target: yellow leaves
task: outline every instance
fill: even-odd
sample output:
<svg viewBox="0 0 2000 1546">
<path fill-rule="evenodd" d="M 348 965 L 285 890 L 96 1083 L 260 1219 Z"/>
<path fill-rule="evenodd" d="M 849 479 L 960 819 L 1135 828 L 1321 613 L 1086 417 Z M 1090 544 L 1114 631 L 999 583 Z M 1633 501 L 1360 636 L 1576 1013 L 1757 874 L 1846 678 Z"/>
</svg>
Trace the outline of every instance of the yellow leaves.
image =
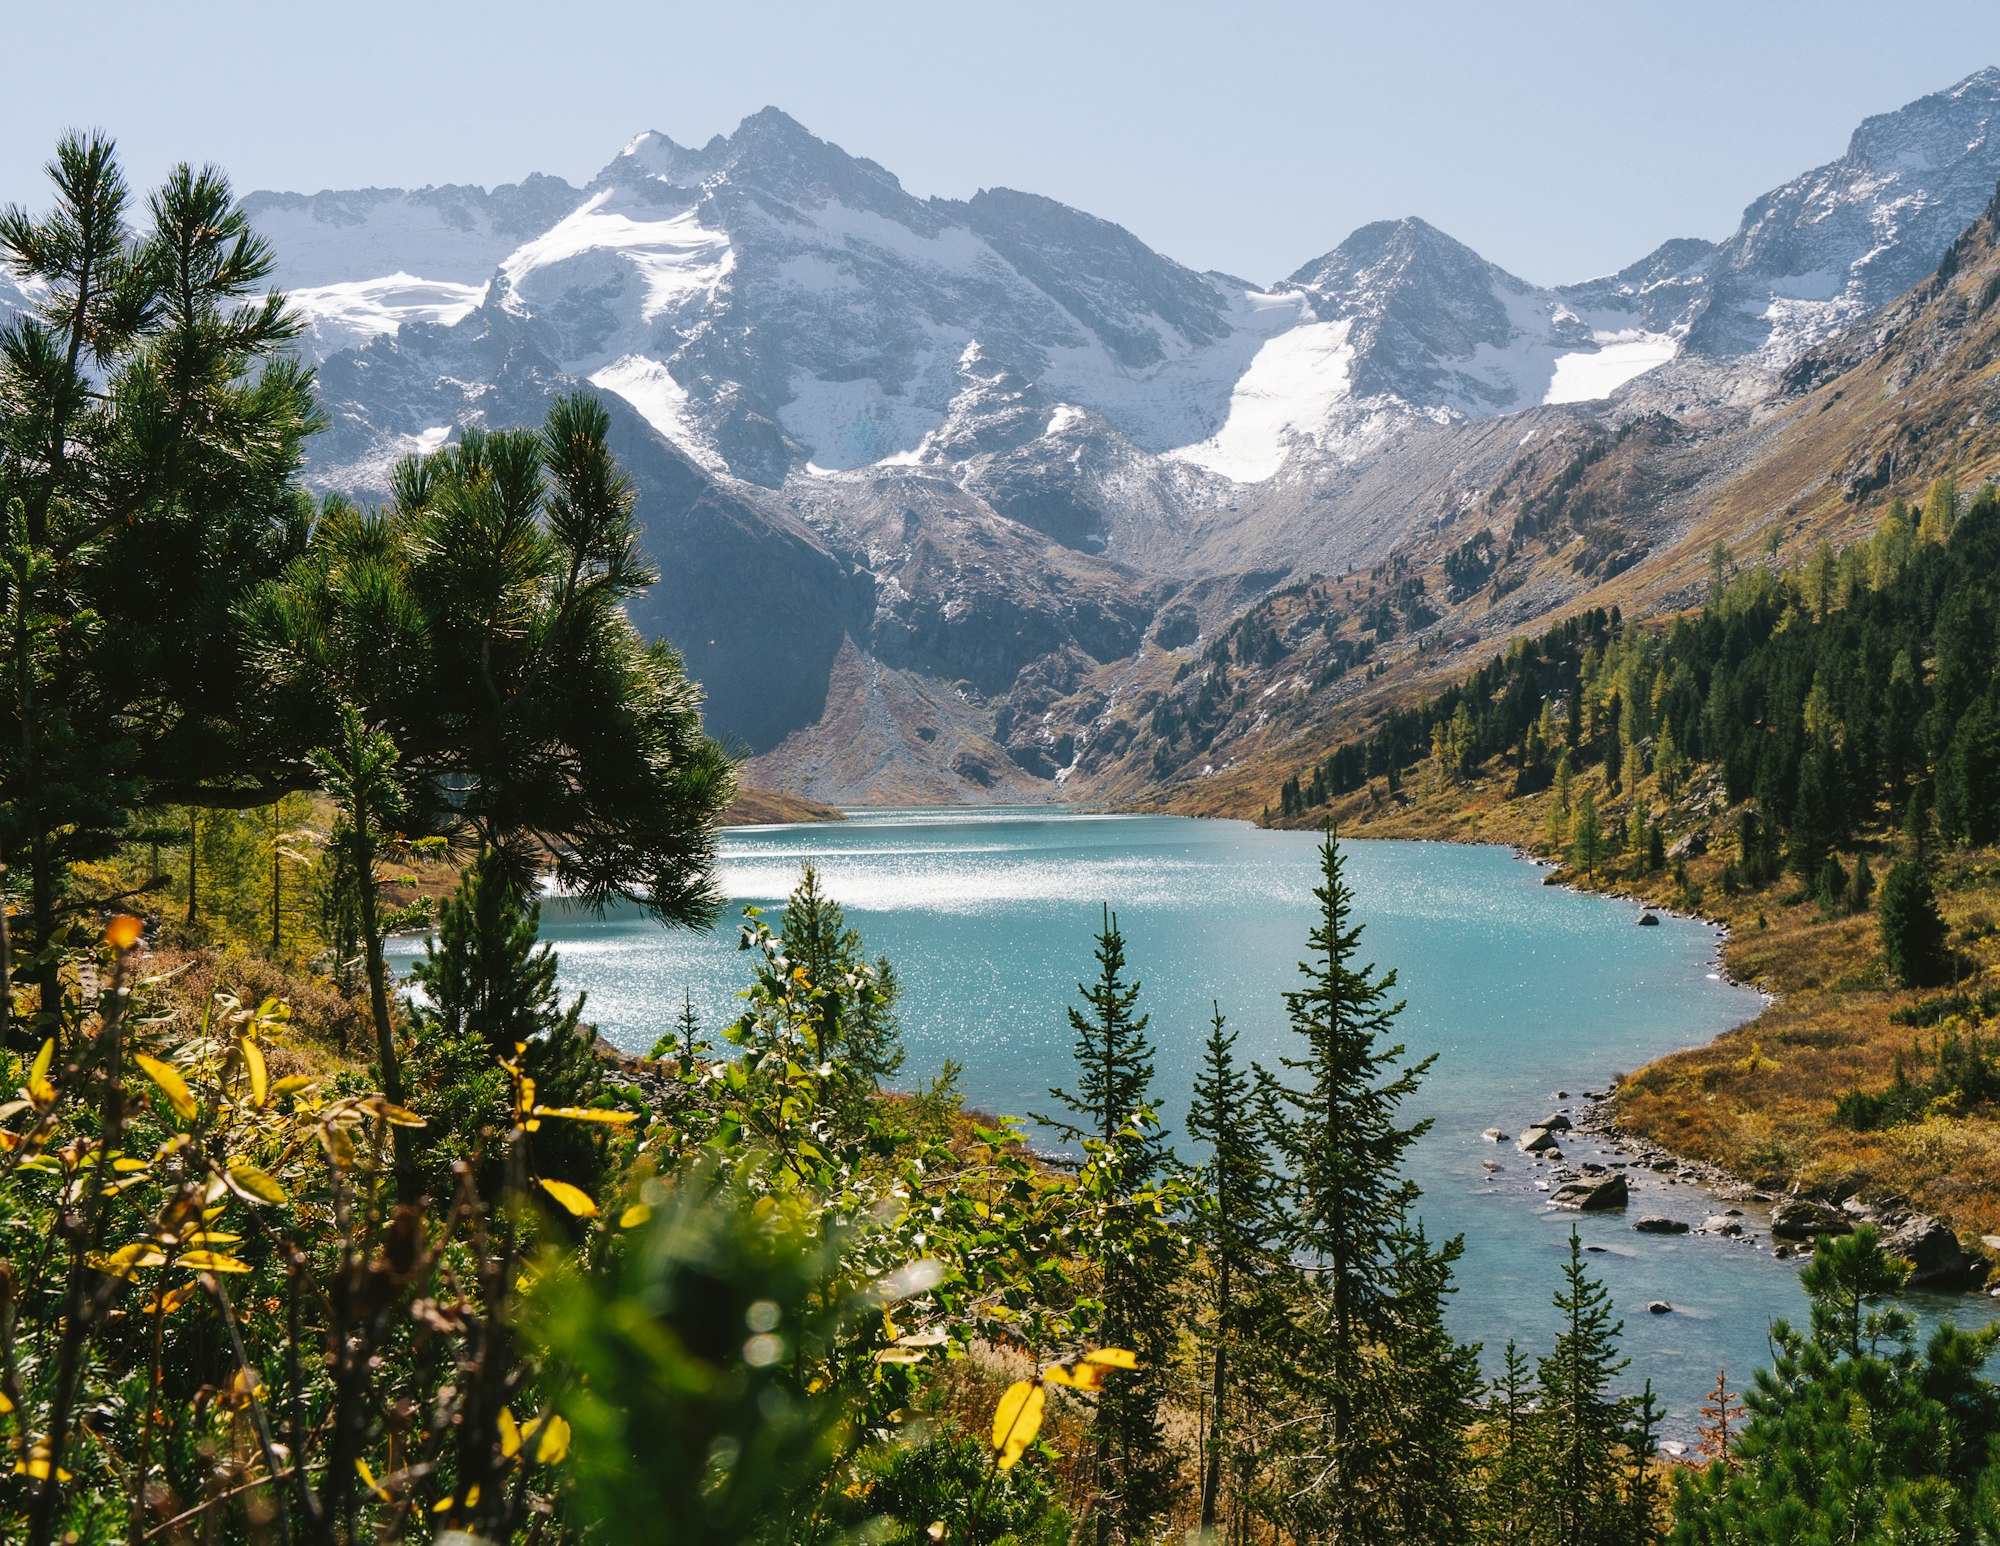
<svg viewBox="0 0 2000 1546">
<path fill-rule="evenodd" d="M 364 1459 L 357 1457 L 355 1461 L 356 1473 L 365 1486 L 385 1503 L 393 1503 L 393 1499 L 386 1489 L 380 1483 Z"/>
<path fill-rule="evenodd" d="M 653 1210 L 647 1203 L 640 1202 L 631 1205 L 624 1209 L 618 1218 L 618 1226 L 621 1230 L 639 1227 L 651 1218 Z"/>
<path fill-rule="evenodd" d="M 56 1091 L 47 1076 L 53 1059 L 55 1044 L 51 1038 L 45 1042 L 32 1063 L 27 1080 L 26 1088 L 29 1099 L 39 1106 L 48 1106 L 53 1104 L 56 1098 Z"/>
<path fill-rule="evenodd" d="M 638 1120 L 637 1113 L 605 1109 L 565 1107 L 560 1108 L 543 1106 L 533 1108 L 531 1115 L 535 1118 L 552 1118 L 617 1126 L 626 1126 Z"/>
<path fill-rule="evenodd" d="M 585 1191 L 569 1183 L 541 1178 L 539 1185 L 572 1216 L 587 1218 L 597 1216 L 599 1211 L 597 1205 Z"/>
<path fill-rule="evenodd" d="M 318 1082 L 318 1076 L 302 1074 L 296 1074 L 280 1078 L 271 1087 L 271 1095 L 280 1097 L 304 1090 Z"/>
<path fill-rule="evenodd" d="M 163 1316 L 174 1312 L 195 1295 L 195 1285 L 187 1284 L 159 1293 L 143 1307 L 145 1314 Z"/>
<path fill-rule="evenodd" d="M 261 1110 L 267 1103 L 269 1095 L 269 1081 L 266 1063 L 261 1051 L 253 1040 L 246 1037 L 239 1040 L 239 1049 L 243 1059 L 245 1071 L 251 1087 L 251 1104 Z"/>
<path fill-rule="evenodd" d="M 72 1472 L 60 1467 L 52 1467 L 47 1441 L 36 1441 L 14 1465 L 13 1474 L 39 1481 L 48 1481 L 52 1468 L 57 1481 L 64 1483 L 73 1480 Z"/>
<path fill-rule="evenodd" d="M 283 1204 L 287 1199 L 285 1191 L 279 1183 L 261 1168 L 242 1160 L 232 1160 L 225 1177 L 230 1188 L 248 1201 L 269 1205 Z"/>
<path fill-rule="evenodd" d="M 89 1263 L 93 1268 L 110 1276 L 128 1280 L 139 1270 L 164 1265 L 167 1259 L 165 1252 L 153 1241 L 138 1241 L 127 1244 L 107 1253 L 99 1253 L 92 1256 Z"/>
<path fill-rule="evenodd" d="M 533 1435 L 536 1439 L 534 1458 L 538 1464 L 558 1464 L 568 1455 L 571 1441 L 571 1426 L 560 1415 L 551 1415 L 545 1423 L 538 1419 L 528 1424 L 523 1431 L 524 1439 Z"/>
<path fill-rule="evenodd" d="M 193 1121 L 198 1113 L 198 1106 L 184 1079 L 171 1065 L 144 1054 L 137 1054 L 134 1060 L 165 1096 L 175 1113 L 184 1121 Z"/>
<path fill-rule="evenodd" d="M 1005 1470 L 1014 1466 L 1039 1433 L 1046 1403 L 1046 1392 L 1040 1381 L 1015 1381 L 1001 1397 L 995 1412 L 992 1439 L 996 1469 Z"/>
<path fill-rule="evenodd" d="M 1140 1366 L 1135 1354 L 1127 1349 L 1110 1348 L 1093 1350 L 1069 1365 L 1053 1364 L 1032 1380 L 1017 1380 L 1002 1396 L 995 1410 L 992 1443 L 996 1470 L 1010 1469 L 1038 1436 L 1046 1407 L 1046 1386 L 1054 1385 L 1088 1391 L 1100 1390 L 1105 1373 L 1112 1370 L 1133 1370 Z"/>
<path fill-rule="evenodd" d="M 560 1415 L 533 1418 L 524 1425 L 517 1425 L 510 1411 L 503 1407 L 498 1422 L 503 1458 L 514 1459 L 533 1441 L 532 1459 L 539 1464 L 557 1464 L 569 1454 L 571 1438 L 570 1425 Z"/>
<path fill-rule="evenodd" d="M 204 1248 L 183 1251 L 174 1263 L 175 1267 L 183 1270 L 228 1273 L 247 1273 L 251 1270 L 248 1265 L 235 1258 Z"/>
<path fill-rule="evenodd" d="M 115 951 L 125 951 L 136 945 L 143 932 L 143 921 L 134 915 L 118 914 L 109 921 L 104 931 L 104 939 Z"/>
</svg>

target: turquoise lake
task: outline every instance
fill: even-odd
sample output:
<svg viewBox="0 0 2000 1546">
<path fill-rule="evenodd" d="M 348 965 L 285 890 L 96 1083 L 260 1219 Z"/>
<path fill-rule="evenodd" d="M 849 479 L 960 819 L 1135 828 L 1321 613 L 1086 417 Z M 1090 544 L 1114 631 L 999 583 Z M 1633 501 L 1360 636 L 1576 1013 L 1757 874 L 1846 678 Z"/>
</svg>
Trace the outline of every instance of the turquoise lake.
<svg viewBox="0 0 2000 1546">
<path fill-rule="evenodd" d="M 1681 1431 L 1724 1364 L 1735 1386 L 1767 1359 L 1766 1328 L 1775 1317 L 1805 1318 L 1796 1267 L 1759 1245 L 1706 1236 L 1640 1236 L 1629 1221 L 1650 1212 L 1699 1221 L 1725 1206 L 1703 1191 L 1634 1169 L 1627 1213 L 1575 1215 L 1546 1206 L 1546 1167 L 1479 1136 L 1490 1125 L 1511 1132 L 1664 1052 L 1703 1042 L 1758 1013 L 1760 996 L 1720 977 L 1716 928 L 1667 916 L 1659 928 L 1636 928 L 1637 906 L 1541 885 L 1542 869 L 1497 847 L 1355 841 L 1343 844 L 1368 958 L 1399 973 L 1402 1036 L 1414 1056 L 1438 1054 L 1430 1078 L 1406 1111 L 1435 1122 L 1411 1164 L 1431 1235 L 1466 1237 L 1451 1321 L 1494 1361 L 1509 1337 L 1536 1355 L 1554 1335 L 1550 1298 L 1572 1226 L 1579 1230 L 1625 1319 L 1631 1381 L 1651 1378 Z M 1102 904 L 1117 912 L 1157 1049 L 1157 1098 L 1166 1125 L 1179 1132 L 1212 1001 L 1240 1033 L 1239 1054 L 1269 1063 L 1289 1048 L 1281 992 L 1295 983 L 1312 916 L 1318 839 L 1235 823 L 1164 817 L 951 810 L 858 813 L 845 823 L 737 829 L 724 833 L 722 883 L 737 905 L 777 906 L 810 860 L 874 952 L 891 956 L 904 987 L 905 1079 L 915 1084 L 955 1057 L 969 1102 L 995 1112 L 1047 1111 L 1049 1086 L 1072 1079 L 1066 1009 L 1087 973 Z M 667 933 L 630 907 L 597 917 L 559 899 L 544 906 L 543 935 L 557 948 L 564 988 L 587 995 L 585 1014 L 619 1047 L 643 1053 L 673 1019 L 687 990 L 712 1035 L 735 1016 L 746 973 L 733 913 L 710 934 Z M 1985 1300 L 1928 1297 L 1922 1311 L 1986 1319 Z M 1744 1203 L 1746 1225 L 1766 1236 L 1758 1208 Z M 1614 1156 L 1571 1142 L 1570 1159 Z M 399 940 L 398 965 L 417 948 Z"/>
</svg>

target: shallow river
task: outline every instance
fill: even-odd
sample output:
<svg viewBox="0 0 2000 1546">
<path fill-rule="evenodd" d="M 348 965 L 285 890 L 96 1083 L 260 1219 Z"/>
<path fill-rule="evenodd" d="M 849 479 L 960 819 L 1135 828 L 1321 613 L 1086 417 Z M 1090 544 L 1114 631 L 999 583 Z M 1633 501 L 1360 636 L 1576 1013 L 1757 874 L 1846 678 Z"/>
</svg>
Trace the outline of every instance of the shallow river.
<svg viewBox="0 0 2000 1546">
<path fill-rule="evenodd" d="M 1399 1028 L 1413 1055 L 1439 1055 L 1409 1114 L 1435 1120 L 1411 1165 L 1432 1236 L 1465 1235 L 1452 1323 L 1493 1361 L 1509 1337 L 1538 1354 L 1554 1334 L 1550 1297 L 1572 1225 L 1579 1229 L 1625 1320 L 1631 1379 L 1651 1378 L 1681 1431 L 1724 1363 L 1734 1386 L 1767 1357 L 1765 1333 L 1773 1317 L 1805 1318 L 1795 1264 L 1772 1258 L 1762 1217 L 1745 1218 L 1764 1243 L 1635 1234 L 1629 1220 L 1654 1212 L 1699 1221 L 1723 1206 L 1701 1190 L 1635 1170 L 1628 1212 L 1577 1216 L 1547 1208 L 1545 1168 L 1479 1134 L 1494 1124 L 1511 1133 L 1585 1091 L 1670 1050 L 1706 1041 L 1759 1011 L 1759 997 L 1719 976 L 1717 930 L 1683 918 L 1636 928 L 1637 907 L 1540 885 L 1542 870 L 1496 847 L 1355 841 L 1344 845 L 1368 958 L 1397 970 L 1408 1007 Z M 724 834 L 722 884 L 737 903 L 778 904 L 809 859 L 874 953 L 887 952 L 902 979 L 907 1081 L 922 1080 L 956 1057 L 972 1104 L 1008 1113 L 1049 1110 L 1048 1086 L 1071 1081 L 1071 1036 L 1064 1012 L 1091 966 L 1092 935 L 1105 902 L 1117 912 L 1157 1048 L 1157 1098 L 1168 1127 L 1180 1130 L 1213 1000 L 1240 1032 L 1239 1055 L 1269 1063 L 1289 1047 L 1280 992 L 1295 983 L 1312 915 L 1318 839 L 1239 824 L 1165 817 L 950 810 L 860 814 L 845 823 L 739 829 Z M 586 1016 L 623 1049 L 644 1052 L 668 1026 L 688 990 L 712 1035 L 735 1016 L 746 975 L 732 916 L 711 934 L 665 933 L 631 908 L 595 918 L 559 900 L 545 907 L 542 933 L 557 947 L 565 989 L 587 993 Z M 1984 1300 L 1929 1298 L 1922 1309 L 1985 1319 Z M 1571 1159 L 1593 1157 L 1589 1145 L 1570 1143 Z"/>
</svg>

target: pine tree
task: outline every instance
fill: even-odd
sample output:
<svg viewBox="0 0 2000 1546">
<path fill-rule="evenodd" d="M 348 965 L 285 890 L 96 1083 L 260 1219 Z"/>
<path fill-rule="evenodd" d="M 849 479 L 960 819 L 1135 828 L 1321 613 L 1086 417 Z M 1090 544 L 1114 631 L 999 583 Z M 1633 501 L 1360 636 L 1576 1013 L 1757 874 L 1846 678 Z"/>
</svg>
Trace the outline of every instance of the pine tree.
<svg viewBox="0 0 2000 1546">
<path fill-rule="evenodd" d="M 1099 1546 L 1149 1540 L 1174 1499 L 1178 1469 L 1161 1420 L 1178 1327 L 1173 1300 L 1187 1262 L 1177 1234 L 1163 1225 L 1159 1200 L 1172 1162 L 1150 1103 L 1155 1061 L 1146 1014 L 1136 1012 L 1142 985 L 1126 979 L 1125 946 L 1115 918 L 1106 907 L 1096 942 L 1097 980 L 1077 985 L 1085 1007 L 1068 1011 L 1078 1072 L 1077 1091 L 1050 1090 L 1071 1119 L 1037 1117 L 1067 1141 L 1083 1143 L 1088 1157 L 1077 1180 L 1086 1201 L 1105 1221 L 1083 1250 L 1097 1274 L 1100 1312 L 1090 1332 L 1101 1345 L 1134 1349 L 1143 1367 L 1100 1392 L 1092 1428 L 1090 1473 L 1096 1489 L 1094 1537 Z"/>
<path fill-rule="evenodd" d="M 1255 1116 L 1251 1077 L 1234 1059 L 1235 1036 L 1216 1004 L 1187 1123 L 1190 1136 L 1211 1148 L 1203 1173 L 1204 1199 L 1196 1232 L 1209 1271 L 1209 1424 L 1203 1464 L 1199 1524 L 1204 1533 L 1214 1530 L 1222 1509 L 1225 1460 L 1232 1462 L 1232 1503 L 1242 1489 L 1249 1434 L 1240 1432 L 1239 1411 L 1255 1399 L 1245 1389 L 1269 1309 L 1266 1275 L 1271 1269 L 1275 1180 Z"/>
<path fill-rule="evenodd" d="M 835 1063 L 844 1077 L 863 1092 L 871 1092 L 900 1069 L 905 1058 L 894 1007 L 900 988 L 886 956 L 869 965 L 860 933 L 848 924 L 844 910 L 823 892 L 817 868 L 808 862 L 784 906 L 781 938 L 787 958 L 806 974 L 813 998 L 812 1053 L 817 1061 Z"/>
<path fill-rule="evenodd" d="M 1915 860 L 1903 860 L 1893 867 L 1882 888 L 1878 909 L 1880 935 L 1891 975 L 1905 987 L 1934 986 L 1950 975 L 1951 961 L 1946 928 L 1926 869 Z"/>
<path fill-rule="evenodd" d="M 1623 1323 L 1615 1319 L 1608 1290 L 1586 1270 L 1580 1237 L 1572 1230 L 1569 1256 L 1554 1300 L 1561 1326 L 1551 1353 L 1539 1361 L 1537 1373 L 1541 1422 L 1545 1425 L 1547 1464 L 1541 1508 L 1553 1546 L 1609 1546 L 1629 1539 L 1620 1459 L 1631 1440 L 1631 1403 L 1613 1393 L 1612 1385 L 1628 1361 L 1616 1351 Z"/>
<path fill-rule="evenodd" d="M 1511 1339 L 1504 1350 L 1501 1372 L 1488 1387 L 1486 1400 L 1485 1457 L 1481 1472 L 1480 1539 L 1496 1546 L 1525 1546 L 1536 1539 L 1540 1523 L 1541 1427 L 1533 1407 L 1532 1372 L 1528 1358 Z"/>
<path fill-rule="evenodd" d="M 1125 942 L 1107 905 L 1096 941 L 1097 980 L 1077 985 L 1085 1007 L 1068 1009 L 1078 1081 L 1075 1093 L 1056 1087 L 1048 1092 L 1074 1119 L 1035 1117 L 1071 1144 L 1093 1138 L 1108 1142 L 1148 1108 L 1155 1054 L 1147 1034 L 1149 1015 L 1135 1013 L 1142 985 L 1125 980 Z M 1138 1179 L 1152 1181 L 1165 1157 L 1156 1137 L 1150 1150 L 1155 1160 Z"/>
<path fill-rule="evenodd" d="M 1456 1346 L 1441 1330 L 1441 1307 L 1458 1241 L 1434 1250 L 1411 1223 L 1417 1188 L 1401 1173 L 1405 1157 L 1429 1123 L 1399 1124 L 1398 1109 L 1419 1085 L 1432 1060 L 1403 1065 L 1405 1048 L 1385 1041 L 1403 1006 L 1390 1000 L 1396 975 L 1359 962 L 1361 931 L 1331 828 L 1323 840 L 1311 958 L 1300 966 L 1305 985 L 1284 995 L 1299 1055 L 1281 1058 L 1280 1071 L 1256 1070 L 1283 1182 L 1283 1254 L 1297 1276 L 1296 1303 L 1277 1375 L 1298 1412 L 1285 1431 L 1279 1490 L 1289 1498 L 1286 1525 L 1295 1535 L 1339 1543 L 1425 1538 L 1431 1532 L 1408 1515 L 1407 1472 L 1421 1472 L 1447 1490 L 1426 1500 L 1441 1524 L 1464 1514 L 1455 1499 L 1467 1476 L 1459 1455 L 1470 1405 Z M 1426 1398 L 1412 1407 L 1415 1430 L 1401 1407 L 1419 1390 Z"/>
<path fill-rule="evenodd" d="M 1857 854 L 1854 868 L 1848 877 L 1848 886 L 1843 902 L 1844 909 L 1851 914 L 1861 913 L 1869 907 L 1875 888 L 1874 877 L 1865 854 Z"/>
<path fill-rule="evenodd" d="M 430 1072 L 434 1098 L 448 1108 L 457 1099 L 468 1103 L 466 1112 L 439 1111 L 442 1141 L 475 1137 L 480 1119 L 503 1132 L 510 1081 L 477 1075 L 518 1058 L 521 1072 L 533 1080 L 538 1105 L 572 1107 L 587 1105 L 602 1085 L 592 1029 L 581 1022 L 583 997 L 561 1004 L 554 951 L 539 940 L 539 903 L 519 888 L 509 866 L 484 852 L 467 868 L 456 891 L 441 903 L 436 931 L 411 974 L 424 990 L 417 1053 L 409 1069 L 414 1083 Z M 595 1178 L 599 1141 L 587 1124 L 548 1121 L 531 1136 L 537 1174 L 587 1185 Z M 491 1197 L 500 1182 L 499 1156 L 489 1147 L 481 1177 Z M 433 1184 L 449 1171 L 436 1144 L 424 1156 L 424 1168 Z M 465 1079 L 467 1090 L 454 1090 L 454 1076 Z"/>
</svg>

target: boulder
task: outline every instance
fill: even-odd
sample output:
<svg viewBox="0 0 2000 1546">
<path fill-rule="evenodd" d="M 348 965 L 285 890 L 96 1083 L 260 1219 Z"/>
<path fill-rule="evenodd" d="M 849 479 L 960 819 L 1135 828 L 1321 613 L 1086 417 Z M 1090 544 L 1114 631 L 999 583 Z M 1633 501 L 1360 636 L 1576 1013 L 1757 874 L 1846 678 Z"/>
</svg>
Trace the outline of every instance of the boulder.
<svg viewBox="0 0 2000 1546">
<path fill-rule="evenodd" d="M 1632 1227 L 1635 1231 L 1652 1234 L 1683 1234 L 1688 1232 L 1690 1227 L 1686 1222 L 1659 1215 L 1650 1215 L 1635 1221 Z"/>
<path fill-rule="evenodd" d="M 1660 919 L 1653 913 L 1649 911 L 1642 913 L 1637 920 L 1638 926 L 1659 926 Z"/>
<path fill-rule="evenodd" d="M 1558 1150 L 1558 1142 L 1553 1133 L 1542 1127 L 1532 1127 L 1523 1131 L 1516 1145 L 1523 1151 L 1532 1154 L 1548 1154 Z"/>
<path fill-rule="evenodd" d="M 1597 1211 L 1623 1208 L 1628 1205 L 1629 1195 L 1626 1179 L 1622 1173 L 1611 1173 L 1601 1176 L 1586 1176 L 1562 1185 L 1551 1196 L 1552 1206 L 1582 1211 Z"/>
<path fill-rule="evenodd" d="M 1499 1172 L 1504 1168 L 1499 1162 L 1491 1160 L 1484 1160 L 1482 1163 L 1482 1168 L 1488 1172 Z"/>
<path fill-rule="evenodd" d="M 1571 1119 L 1562 1113 L 1554 1113 L 1536 1122 L 1534 1126 L 1550 1132 L 1570 1131 L 1573 1126 Z"/>
<path fill-rule="evenodd" d="M 1703 1222 L 1703 1230 L 1708 1233 L 1730 1237 L 1737 1237 L 1743 1235 L 1743 1226 L 1739 1218 L 1723 1215 L 1713 1215 Z"/>
<path fill-rule="evenodd" d="M 1954 1233 L 1941 1221 L 1927 1215 L 1913 1214 L 1883 1234 L 1882 1243 L 1884 1250 L 1913 1264 L 1910 1286 L 1957 1286 L 1967 1276 L 1969 1263 Z"/>
<path fill-rule="evenodd" d="M 1496 1143 L 1507 1141 L 1509 1134 L 1497 1127 L 1489 1127 L 1481 1135 L 1485 1141 Z"/>
<path fill-rule="evenodd" d="M 1828 1204 L 1804 1197 L 1790 1197 L 1778 1203 L 1772 1210 L 1771 1229 L 1775 1237 L 1790 1240 L 1802 1240 L 1825 1234 L 1844 1234 L 1852 1232 L 1853 1222 L 1843 1211 Z"/>
<path fill-rule="evenodd" d="M 1677 861 L 1706 855 L 1709 846 L 1707 838 L 1703 833 L 1697 831 L 1688 833 L 1673 843 L 1666 851 L 1666 858 Z"/>
<path fill-rule="evenodd" d="M 1650 1313 L 1656 1315 L 1664 1315 L 1672 1312 L 1673 1307 L 1668 1301 L 1656 1300 L 1649 1303 L 1647 1307 Z"/>
</svg>

